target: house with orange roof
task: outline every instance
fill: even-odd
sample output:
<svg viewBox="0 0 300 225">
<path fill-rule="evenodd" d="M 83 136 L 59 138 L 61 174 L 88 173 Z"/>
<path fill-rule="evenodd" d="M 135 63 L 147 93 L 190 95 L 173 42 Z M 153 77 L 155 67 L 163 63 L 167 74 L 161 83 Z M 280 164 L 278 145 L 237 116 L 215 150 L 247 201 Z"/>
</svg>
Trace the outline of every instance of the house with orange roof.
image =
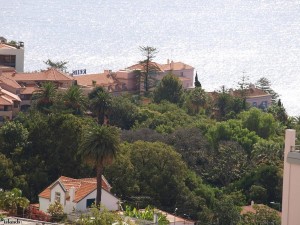
<svg viewBox="0 0 300 225">
<path fill-rule="evenodd" d="M 11 120 L 20 110 L 20 104 L 21 100 L 18 95 L 16 95 L 8 91 L 3 89 L 0 86 L 0 124 L 4 122 L 5 119 Z"/>
<path fill-rule="evenodd" d="M 160 74 L 163 76 L 169 73 L 171 73 L 175 75 L 181 80 L 183 87 L 183 88 L 187 89 L 188 88 L 192 88 L 194 85 L 194 67 L 191 66 L 182 62 L 176 62 L 168 60 L 166 64 L 162 64 L 160 65 L 164 72 L 164 73 Z"/>
<path fill-rule="evenodd" d="M 166 75 L 170 73 L 171 73 L 178 77 L 181 82 L 182 82 L 183 88 L 187 89 L 188 88 L 192 88 L 194 85 L 194 68 L 191 66 L 181 62 L 176 62 L 168 60 L 166 64 L 160 64 L 156 62 L 151 62 L 150 64 L 153 69 L 154 70 L 153 75 L 155 79 L 160 80 Z M 132 90 L 130 89 L 135 87 L 136 91 L 139 86 L 137 82 L 138 82 L 138 80 L 134 71 L 143 71 L 144 67 L 140 64 L 135 64 L 123 70 L 118 71 L 116 77 L 121 79 L 125 82 L 128 87 L 130 87 L 129 90 Z"/>
<path fill-rule="evenodd" d="M 19 42 L 19 44 L 15 45 L 14 46 L 7 43 L 6 44 L 6 39 L 2 39 L 0 43 L 0 66 L 6 66 L 15 68 L 15 70 L 19 72 L 23 72 L 24 70 L 24 44 L 23 42 Z"/>
<path fill-rule="evenodd" d="M 63 206 L 65 213 L 70 213 L 74 211 L 80 211 L 84 212 L 95 202 L 97 189 L 97 185 L 96 178 L 85 178 L 77 179 L 61 176 L 54 182 L 39 194 L 39 211 L 47 212 L 49 205 L 57 201 Z M 119 199 L 110 192 L 111 187 L 103 175 L 102 177 L 102 191 L 101 202 L 108 210 L 115 211 L 119 209 Z"/>
<path fill-rule="evenodd" d="M 246 97 L 246 101 L 250 106 L 255 107 L 262 109 L 267 109 L 272 103 L 272 95 L 267 93 L 264 91 L 260 89 L 255 87 L 255 85 L 251 84 L 250 85 L 248 89 L 245 89 L 244 96 Z M 242 97 L 243 93 L 239 90 L 230 90 L 230 94 L 236 97 Z"/>
</svg>

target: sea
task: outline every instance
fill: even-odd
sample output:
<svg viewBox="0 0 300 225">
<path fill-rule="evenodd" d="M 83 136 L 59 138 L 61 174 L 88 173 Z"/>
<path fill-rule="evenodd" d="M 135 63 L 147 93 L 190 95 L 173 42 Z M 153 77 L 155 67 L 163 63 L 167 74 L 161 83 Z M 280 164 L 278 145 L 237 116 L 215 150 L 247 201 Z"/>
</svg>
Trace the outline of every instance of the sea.
<svg viewBox="0 0 300 225">
<path fill-rule="evenodd" d="M 271 87 L 278 93 L 283 104 L 290 116 L 300 116 L 300 0 L 8 0 L 0 0 L 0 35 L 10 40 L 23 41 L 25 45 L 25 71 L 34 71 L 46 68 L 44 62 L 48 59 L 55 61 L 68 61 L 68 71 L 86 69 L 88 73 L 99 73 L 106 69 L 117 70 L 125 68 L 144 58 L 139 49 L 140 46 L 151 46 L 157 48 L 158 52 L 154 60 L 161 63 L 166 63 L 168 59 L 175 61 L 181 61 L 194 67 L 204 89 L 208 91 L 219 90 L 222 85 L 228 88 L 236 88 L 244 75 L 249 82 L 254 83 L 261 77 L 265 77 L 271 81 Z"/>
</svg>

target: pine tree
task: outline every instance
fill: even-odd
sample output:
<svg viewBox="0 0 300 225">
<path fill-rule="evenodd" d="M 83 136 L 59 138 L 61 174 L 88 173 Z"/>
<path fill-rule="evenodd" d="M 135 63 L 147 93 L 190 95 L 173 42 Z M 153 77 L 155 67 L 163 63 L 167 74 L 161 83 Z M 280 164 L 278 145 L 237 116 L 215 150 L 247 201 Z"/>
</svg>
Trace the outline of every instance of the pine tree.
<svg viewBox="0 0 300 225">
<path fill-rule="evenodd" d="M 195 82 L 194 83 L 195 87 L 200 87 L 201 89 L 201 83 L 199 82 L 197 73 L 196 71 Z"/>
</svg>

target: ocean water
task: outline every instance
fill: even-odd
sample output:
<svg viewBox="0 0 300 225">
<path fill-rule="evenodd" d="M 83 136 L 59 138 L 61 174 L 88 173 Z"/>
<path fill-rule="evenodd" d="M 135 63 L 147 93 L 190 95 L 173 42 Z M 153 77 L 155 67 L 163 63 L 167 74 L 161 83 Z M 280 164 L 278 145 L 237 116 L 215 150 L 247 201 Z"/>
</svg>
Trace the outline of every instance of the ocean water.
<svg viewBox="0 0 300 225">
<path fill-rule="evenodd" d="M 0 0 L 0 36 L 19 41 L 25 41 L 25 71 L 32 71 L 46 68 L 43 62 L 48 59 L 68 61 L 69 72 L 76 69 L 87 69 L 88 73 L 100 72 L 106 69 L 118 70 L 131 65 L 142 59 L 139 46 L 155 46 L 159 51 L 155 60 L 162 63 L 170 59 L 184 62 L 195 67 L 203 87 L 208 91 L 220 89 L 220 86 L 235 87 L 243 75 L 249 78 L 249 82 L 255 83 L 260 77 L 266 77 L 271 81 L 273 89 L 280 94 L 281 99 L 290 116 L 300 116 L 300 0 L 172 0 L 47 0 Z"/>
</svg>

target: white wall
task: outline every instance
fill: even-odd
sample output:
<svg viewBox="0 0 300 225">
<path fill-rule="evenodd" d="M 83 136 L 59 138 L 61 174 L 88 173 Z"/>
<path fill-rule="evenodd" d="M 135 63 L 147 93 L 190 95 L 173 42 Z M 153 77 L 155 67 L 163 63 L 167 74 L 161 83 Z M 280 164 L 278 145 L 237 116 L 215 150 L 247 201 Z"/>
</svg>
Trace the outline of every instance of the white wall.
<svg viewBox="0 0 300 225">
<path fill-rule="evenodd" d="M 76 210 L 76 203 L 68 201 L 66 201 L 66 205 L 64 207 L 64 212 L 66 213 L 70 213 L 74 211 L 72 210 Z"/>
<path fill-rule="evenodd" d="M 40 197 L 39 198 L 39 210 L 43 211 L 43 212 L 47 213 L 47 211 L 49 207 L 50 203 L 49 199 L 44 198 Z"/>
<path fill-rule="evenodd" d="M 2 48 L 4 49 L 0 49 L 0 55 L 16 55 L 16 68 L 15 68 L 17 72 L 24 72 L 24 50 L 23 48 L 17 49 L 10 49 Z"/>
<path fill-rule="evenodd" d="M 288 162 L 288 155 L 291 149 L 291 146 L 295 146 L 296 133 L 295 130 L 290 129 L 286 130 L 285 139 L 284 165 L 283 185 L 282 206 L 282 225 L 300 225 L 300 215 L 299 211 L 300 207 L 300 167 L 299 163 Z M 294 154 L 300 154 L 299 152 Z M 300 158 L 300 155 L 297 157 Z"/>
<path fill-rule="evenodd" d="M 61 186 L 59 182 L 58 182 L 55 184 L 56 185 L 52 187 L 51 192 L 51 203 L 54 203 L 55 201 L 55 192 L 57 192 L 61 193 L 60 200 L 60 204 L 63 206 L 65 206 L 66 201 L 65 200 L 65 193 Z"/>
<path fill-rule="evenodd" d="M 110 193 L 103 189 L 102 190 L 101 201 L 102 205 L 104 205 L 108 210 L 112 210 L 113 211 L 118 210 L 118 203 L 119 199 L 114 196 Z M 86 203 L 87 199 L 90 199 L 95 198 L 96 200 L 96 190 L 93 191 L 93 192 L 88 195 L 83 199 L 79 202 L 77 203 L 76 210 L 81 211 L 85 211 L 86 209 Z"/>
</svg>

